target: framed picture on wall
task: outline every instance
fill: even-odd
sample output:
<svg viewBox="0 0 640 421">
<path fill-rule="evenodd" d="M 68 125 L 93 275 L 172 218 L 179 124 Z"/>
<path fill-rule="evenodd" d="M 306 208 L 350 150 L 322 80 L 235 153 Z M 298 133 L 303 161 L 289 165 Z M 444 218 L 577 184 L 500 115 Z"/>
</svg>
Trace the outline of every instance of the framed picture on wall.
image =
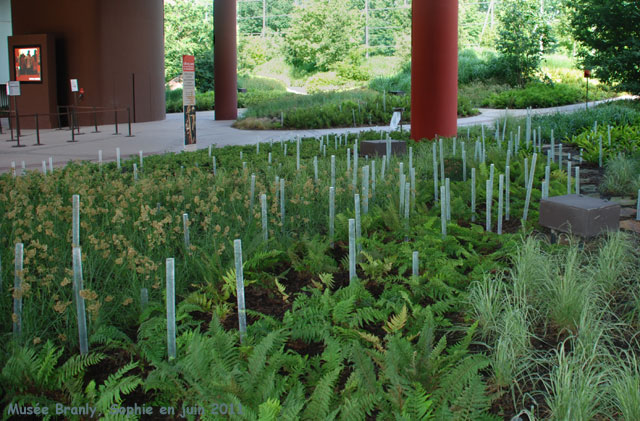
<svg viewBox="0 0 640 421">
<path fill-rule="evenodd" d="M 14 47 L 15 79 L 17 81 L 28 83 L 31 82 L 37 83 L 42 81 L 41 52 L 41 47 L 37 45 L 32 46 L 26 46 Z"/>
</svg>

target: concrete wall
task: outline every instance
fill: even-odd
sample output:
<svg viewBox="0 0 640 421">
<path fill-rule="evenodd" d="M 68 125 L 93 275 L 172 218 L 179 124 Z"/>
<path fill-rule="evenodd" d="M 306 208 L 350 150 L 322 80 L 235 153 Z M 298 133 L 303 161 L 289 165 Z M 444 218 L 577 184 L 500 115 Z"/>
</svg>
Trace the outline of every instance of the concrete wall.
<svg viewBox="0 0 640 421">
<path fill-rule="evenodd" d="M 79 86 L 85 90 L 84 98 L 78 105 L 87 107 L 132 108 L 132 116 L 139 122 L 165 119 L 164 72 L 164 39 L 163 0 L 31 0 L 12 2 L 13 35 L 40 34 L 52 34 L 55 40 L 57 71 L 57 96 L 59 104 L 73 104 L 74 99 L 70 89 L 69 78 L 78 79 Z M 114 119 L 113 111 L 99 115 L 99 123 L 112 123 Z M 80 124 L 85 125 L 93 124 L 93 115 L 80 115 Z M 126 121 L 125 111 L 119 114 L 119 121 Z"/>
<path fill-rule="evenodd" d="M 0 0 L 0 84 L 3 84 L 10 79 L 9 68 L 8 36 L 12 35 L 11 3 L 11 0 Z"/>
</svg>

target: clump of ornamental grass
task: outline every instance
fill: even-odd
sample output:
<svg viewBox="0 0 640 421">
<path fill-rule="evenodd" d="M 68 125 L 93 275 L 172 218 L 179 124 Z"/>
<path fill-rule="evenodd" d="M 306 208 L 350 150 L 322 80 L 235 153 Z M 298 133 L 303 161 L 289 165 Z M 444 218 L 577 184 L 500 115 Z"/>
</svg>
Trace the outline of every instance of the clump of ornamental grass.
<svg viewBox="0 0 640 421">
<path fill-rule="evenodd" d="M 640 187 L 640 165 L 639 160 L 620 154 L 607 161 L 605 168 L 605 173 L 602 181 L 600 185 L 600 191 L 604 194 L 615 196 L 616 195 L 635 195 Z"/>
</svg>

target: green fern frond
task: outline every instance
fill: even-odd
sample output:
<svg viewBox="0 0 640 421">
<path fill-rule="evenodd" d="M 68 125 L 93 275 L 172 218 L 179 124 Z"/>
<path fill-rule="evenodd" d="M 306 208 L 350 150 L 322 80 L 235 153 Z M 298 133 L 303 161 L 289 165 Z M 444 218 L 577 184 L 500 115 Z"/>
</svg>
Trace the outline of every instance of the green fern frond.
<svg viewBox="0 0 640 421">
<path fill-rule="evenodd" d="M 107 357 L 105 354 L 99 353 L 91 353 L 83 355 L 75 355 L 71 357 L 60 367 L 59 371 L 58 382 L 59 386 L 68 382 L 69 380 L 74 378 L 81 374 L 89 367 L 97 364 Z"/>
<path fill-rule="evenodd" d="M 100 412 L 107 412 L 111 405 L 115 403 L 119 404 L 123 401 L 121 395 L 126 395 L 130 393 L 143 383 L 141 378 L 138 376 L 125 376 L 125 374 L 138 367 L 138 362 L 134 362 L 132 361 L 121 368 L 115 373 L 108 376 L 103 385 L 99 386 L 99 397 L 96 406 Z"/>
<path fill-rule="evenodd" d="M 310 419 L 314 420 L 319 419 L 323 419 L 328 418 L 331 402 L 335 392 L 334 389 L 335 384 L 342 369 L 341 365 L 324 375 L 317 384 L 310 398 L 303 415 L 304 419 Z"/>
<path fill-rule="evenodd" d="M 51 382 L 53 373 L 60 357 L 63 351 L 61 348 L 57 348 L 51 341 L 47 341 L 38 355 L 37 362 L 39 368 L 35 375 L 35 381 L 39 384 L 46 384 Z"/>
<path fill-rule="evenodd" d="M 282 409 L 280 403 L 277 399 L 268 399 L 267 401 L 259 405 L 258 417 L 260 421 L 277 421 L 279 418 Z"/>
<path fill-rule="evenodd" d="M 432 418 L 432 409 L 433 401 L 431 401 L 429 396 L 420 384 L 414 384 L 412 388 L 408 391 L 407 396 L 402 409 L 402 413 L 403 419 L 414 421 L 425 421 Z"/>
<path fill-rule="evenodd" d="M 133 341 L 124 333 L 120 330 L 114 326 L 110 325 L 102 325 L 89 337 L 89 343 L 93 345 L 101 344 L 109 346 L 114 345 L 122 346 L 124 344 L 129 344 Z"/>
</svg>

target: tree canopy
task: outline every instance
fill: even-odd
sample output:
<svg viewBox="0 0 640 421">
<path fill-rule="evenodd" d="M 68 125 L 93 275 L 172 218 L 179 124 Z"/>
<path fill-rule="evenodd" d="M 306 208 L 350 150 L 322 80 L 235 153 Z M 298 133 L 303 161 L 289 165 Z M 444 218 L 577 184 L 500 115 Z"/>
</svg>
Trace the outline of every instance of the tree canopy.
<svg viewBox="0 0 640 421">
<path fill-rule="evenodd" d="M 582 47 L 579 52 L 585 67 L 594 69 L 594 75 L 604 82 L 615 84 L 634 93 L 640 93 L 640 3 L 636 0 L 574 0 L 571 4 L 571 22 L 575 39 L 581 43 Z"/>
</svg>

